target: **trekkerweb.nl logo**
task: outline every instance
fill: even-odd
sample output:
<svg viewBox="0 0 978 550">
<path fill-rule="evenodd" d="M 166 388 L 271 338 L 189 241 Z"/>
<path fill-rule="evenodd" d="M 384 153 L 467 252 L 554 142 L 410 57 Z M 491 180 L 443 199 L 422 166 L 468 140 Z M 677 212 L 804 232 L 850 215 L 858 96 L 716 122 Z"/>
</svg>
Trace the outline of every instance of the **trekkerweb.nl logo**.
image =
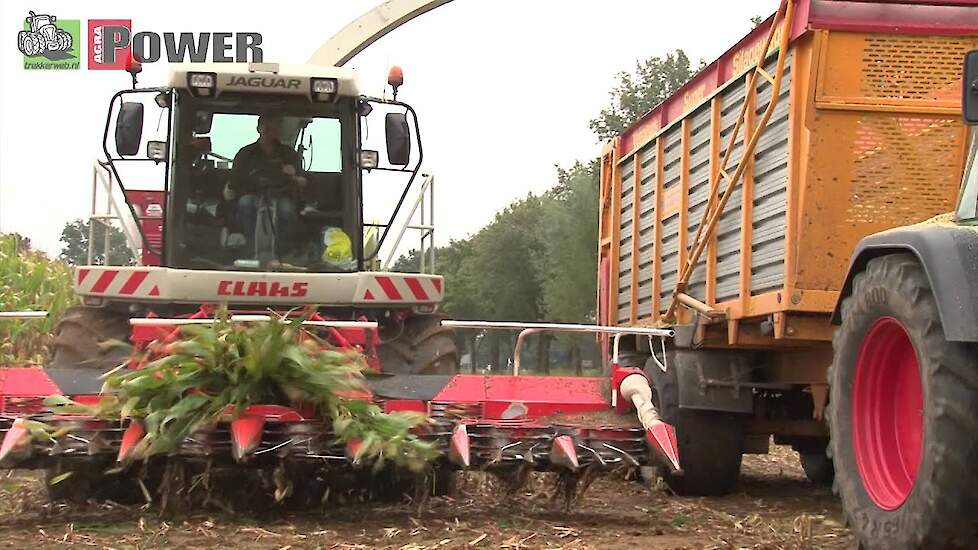
<svg viewBox="0 0 978 550">
<path fill-rule="evenodd" d="M 24 69 L 33 70 L 78 70 L 80 65 L 78 53 L 79 49 L 80 20 L 67 20 L 59 19 L 54 15 L 37 14 L 31 10 L 25 21 L 23 30 L 18 32 L 18 48 L 24 57 Z"/>
</svg>

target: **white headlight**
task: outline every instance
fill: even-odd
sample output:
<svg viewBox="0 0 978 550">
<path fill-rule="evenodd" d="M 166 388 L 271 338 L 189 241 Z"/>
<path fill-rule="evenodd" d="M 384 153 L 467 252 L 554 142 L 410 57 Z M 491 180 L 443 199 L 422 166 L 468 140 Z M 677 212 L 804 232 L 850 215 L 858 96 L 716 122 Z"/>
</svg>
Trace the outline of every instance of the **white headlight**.
<svg viewBox="0 0 978 550">
<path fill-rule="evenodd" d="M 212 96 L 216 87 L 216 74 L 212 73 L 188 73 L 187 79 L 188 85 L 193 93 L 198 96 Z"/>
<path fill-rule="evenodd" d="M 196 88 L 213 88 L 215 85 L 215 77 L 213 74 L 205 73 L 190 73 L 189 78 L 189 86 Z"/>
<path fill-rule="evenodd" d="M 338 84 L 336 79 L 312 79 L 312 92 L 318 94 L 336 94 Z"/>
<path fill-rule="evenodd" d="M 369 170 L 377 167 L 379 163 L 379 154 L 377 151 L 369 150 L 361 150 L 359 153 L 359 164 L 361 168 Z"/>
<path fill-rule="evenodd" d="M 165 160 L 167 156 L 167 143 L 162 141 L 147 141 L 147 157 L 158 162 Z"/>
</svg>

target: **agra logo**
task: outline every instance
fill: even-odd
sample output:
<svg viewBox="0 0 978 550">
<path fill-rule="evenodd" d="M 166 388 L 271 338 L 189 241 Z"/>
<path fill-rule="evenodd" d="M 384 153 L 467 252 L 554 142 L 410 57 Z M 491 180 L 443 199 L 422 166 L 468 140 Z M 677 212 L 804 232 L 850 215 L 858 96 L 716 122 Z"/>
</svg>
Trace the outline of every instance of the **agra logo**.
<svg viewBox="0 0 978 550">
<path fill-rule="evenodd" d="M 18 34 L 18 49 L 24 56 L 24 69 L 46 69 L 65 70 L 78 69 L 80 64 L 77 53 L 80 31 L 80 20 L 59 20 L 53 15 L 39 15 L 30 10 L 23 29 Z"/>
</svg>

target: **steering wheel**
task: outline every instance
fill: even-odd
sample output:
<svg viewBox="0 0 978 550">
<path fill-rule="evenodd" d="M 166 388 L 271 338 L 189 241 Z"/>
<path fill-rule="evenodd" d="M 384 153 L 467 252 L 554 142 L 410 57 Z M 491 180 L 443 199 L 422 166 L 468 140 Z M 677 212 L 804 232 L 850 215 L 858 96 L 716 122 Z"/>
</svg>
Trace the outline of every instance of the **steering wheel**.
<svg viewBox="0 0 978 550">
<path fill-rule="evenodd" d="M 258 184 L 258 187 L 264 191 L 281 191 L 289 188 L 293 178 L 281 172 L 281 165 L 276 165 L 270 162 L 265 162 L 248 172 L 247 177 Z"/>
</svg>

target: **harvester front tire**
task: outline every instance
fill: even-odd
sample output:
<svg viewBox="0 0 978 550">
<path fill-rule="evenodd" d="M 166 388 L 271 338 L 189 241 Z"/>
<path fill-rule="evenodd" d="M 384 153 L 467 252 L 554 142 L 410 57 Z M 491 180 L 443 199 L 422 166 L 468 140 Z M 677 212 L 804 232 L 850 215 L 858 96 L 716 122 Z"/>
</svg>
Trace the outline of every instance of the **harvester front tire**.
<svg viewBox="0 0 978 550">
<path fill-rule="evenodd" d="M 674 493 L 681 496 L 715 496 L 728 494 L 733 491 L 739 481 L 744 439 L 745 419 L 743 415 L 724 412 L 680 408 L 678 381 L 674 367 L 664 372 L 649 358 L 644 370 L 653 381 L 653 400 L 663 420 L 675 427 L 682 473 L 674 473 L 664 467 L 660 468 L 663 480 Z"/>
<path fill-rule="evenodd" d="M 978 536 L 978 524 L 972 515 L 978 507 L 978 481 L 973 472 L 978 458 L 978 376 L 975 345 L 946 341 L 937 305 L 926 273 L 913 255 L 897 254 L 873 258 L 853 280 L 852 294 L 841 303 L 842 323 L 834 338 L 834 361 L 829 373 L 830 392 L 829 419 L 832 457 L 836 466 L 835 488 L 841 498 L 847 520 L 864 548 L 940 548 L 971 547 Z"/>
<path fill-rule="evenodd" d="M 449 375 L 459 373 L 459 353 L 450 329 L 445 329 L 440 326 L 441 317 L 433 316 L 407 318 L 399 335 L 391 340 L 380 344 L 378 352 L 382 371 L 389 373 L 410 374 L 438 374 Z"/>
<path fill-rule="evenodd" d="M 105 342 L 116 341 L 127 342 L 130 334 L 127 317 L 105 309 L 82 307 L 72 307 L 67 310 L 55 329 L 53 338 L 51 367 L 59 368 L 82 367 L 106 371 L 116 367 L 126 360 L 129 351 L 119 346 L 105 346 Z"/>
</svg>

